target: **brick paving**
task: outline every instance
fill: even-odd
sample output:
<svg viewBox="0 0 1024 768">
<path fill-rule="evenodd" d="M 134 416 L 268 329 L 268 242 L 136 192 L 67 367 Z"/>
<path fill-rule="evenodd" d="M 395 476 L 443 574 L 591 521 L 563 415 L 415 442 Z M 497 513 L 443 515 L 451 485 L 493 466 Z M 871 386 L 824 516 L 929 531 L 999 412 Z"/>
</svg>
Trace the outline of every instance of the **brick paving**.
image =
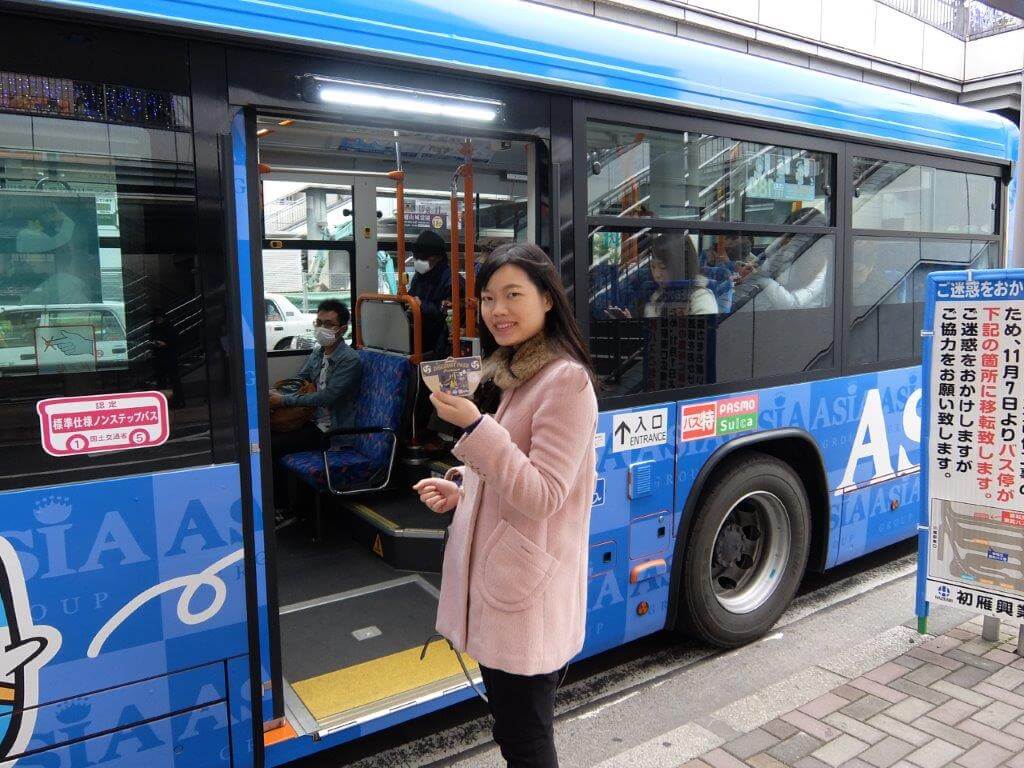
<svg viewBox="0 0 1024 768">
<path fill-rule="evenodd" d="M 982 640 L 980 617 L 911 648 L 906 653 L 765 724 L 683 764 L 682 768 L 987 768 L 1024 768 L 1024 659 L 1015 655 L 1018 625 L 1004 621 L 998 643 Z"/>
</svg>

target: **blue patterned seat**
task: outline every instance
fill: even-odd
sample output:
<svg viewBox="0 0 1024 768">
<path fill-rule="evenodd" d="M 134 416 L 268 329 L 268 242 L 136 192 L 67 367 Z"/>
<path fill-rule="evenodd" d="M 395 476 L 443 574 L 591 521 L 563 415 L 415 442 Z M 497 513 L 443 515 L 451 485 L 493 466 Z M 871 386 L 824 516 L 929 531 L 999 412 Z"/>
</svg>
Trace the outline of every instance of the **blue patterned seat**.
<svg viewBox="0 0 1024 768">
<path fill-rule="evenodd" d="M 353 446 L 329 450 L 326 455 L 330 474 L 330 485 L 337 491 L 367 482 L 376 475 L 383 477 L 389 473 L 394 439 L 401 431 L 412 367 L 404 356 L 368 349 L 358 350 L 362 366 L 362 382 L 355 409 L 356 428 Z M 305 451 L 286 455 L 282 459 L 283 466 L 319 493 L 328 490 L 323 451 Z"/>
</svg>

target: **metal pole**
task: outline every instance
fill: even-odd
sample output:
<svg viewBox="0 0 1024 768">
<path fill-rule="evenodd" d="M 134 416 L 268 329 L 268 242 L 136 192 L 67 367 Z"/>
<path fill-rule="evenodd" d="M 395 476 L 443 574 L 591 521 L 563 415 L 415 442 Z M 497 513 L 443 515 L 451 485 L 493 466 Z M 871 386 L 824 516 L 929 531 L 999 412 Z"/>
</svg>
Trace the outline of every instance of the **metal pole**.
<svg viewBox="0 0 1024 768">
<path fill-rule="evenodd" d="M 1012 229 L 1010 234 L 1008 266 L 1015 267 L 1024 266 L 1024 190 L 1021 185 L 1024 181 L 1024 173 L 1021 168 L 1024 163 L 1024 61 L 1022 61 L 1021 84 L 1020 131 L 1018 155 L 1014 168 L 1015 205 L 1012 214 Z"/>
<path fill-rule="evenodd" d="M 465 154 L 465 162 L 463 166 L 463 185 L 465 250 L 463 260 L 465 272 L 465 335 L 471 338 L 476 337 L 475 258 L 476 218 L 479 206 L 474 196 L 474 185 L 471 142 L 467 140 L 464 146 Z M 452 353 L 456 356 L 461 356 L 461 351 Z"/>
<path fill-rule="evenodd" d="M 452 314 L 451 327 L 451 357 L 461 357 L 461 302 L 459 278 L 460 265 L 459 260 L 459 246 L 458 197 L 459 179 L 461 175 L 462 165 L 455 170 L 451 180 L 450 223 L 451 250 L 450 255 L 451 289 L 451 310 Z M 468 206 L 463 207 L 468 217 Z"/>
</svg>

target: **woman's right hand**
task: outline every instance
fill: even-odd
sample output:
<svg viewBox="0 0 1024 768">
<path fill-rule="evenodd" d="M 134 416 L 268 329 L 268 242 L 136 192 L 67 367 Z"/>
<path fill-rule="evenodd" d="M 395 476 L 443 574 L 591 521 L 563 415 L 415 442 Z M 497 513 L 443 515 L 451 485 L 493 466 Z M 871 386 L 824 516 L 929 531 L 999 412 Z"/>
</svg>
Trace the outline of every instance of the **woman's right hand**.
<svg viewBox="0 0 1024 768">
<path fill-rule="evenodd" d="M 457 506 L 460 496 L 459 487 L 453 481 L 435 478 L 427 478 L 416 483 L 412 488 L 419 493 L 420 500 L 434 512 L 440 514 L 453 510 Z"/>
</svg>

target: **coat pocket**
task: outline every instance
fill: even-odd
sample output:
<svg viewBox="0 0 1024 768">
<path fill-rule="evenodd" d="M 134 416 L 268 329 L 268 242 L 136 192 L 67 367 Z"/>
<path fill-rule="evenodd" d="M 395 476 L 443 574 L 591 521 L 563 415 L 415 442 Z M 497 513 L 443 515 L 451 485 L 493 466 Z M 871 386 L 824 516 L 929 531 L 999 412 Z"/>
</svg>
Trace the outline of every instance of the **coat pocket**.
<svg viewBox="0 0 1024 768">
<path fill-rule="evenodd" d="M 543 592 L 554 573 L 557 563 L 556 559 L 521 533 L 505 520 L 501 520 L 485 546 L 481 590 L 484 599 L 493 607 L 503 611 L 521 611 L 530 606 Z"/>
</svg>

